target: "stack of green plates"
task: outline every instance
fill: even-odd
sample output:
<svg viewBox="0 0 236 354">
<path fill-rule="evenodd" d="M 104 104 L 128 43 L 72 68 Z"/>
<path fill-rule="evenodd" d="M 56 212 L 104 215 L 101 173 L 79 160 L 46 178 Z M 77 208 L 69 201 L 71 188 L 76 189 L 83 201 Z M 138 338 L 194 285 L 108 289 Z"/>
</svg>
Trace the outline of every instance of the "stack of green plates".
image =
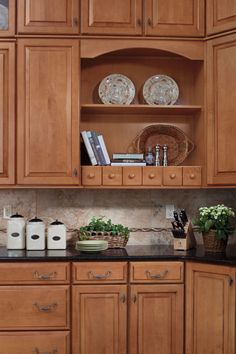
<svg viewBox="0 0 236 354">
<path fill-rule="evenodd" d="M 85 240 L 83 241 L 77 241 L 76 244 L 76 249 L 82 252 L 93 253 L 103 251 L 107 249 L 108 247 L 108 242 L 103 240 Z"/>
</svg>

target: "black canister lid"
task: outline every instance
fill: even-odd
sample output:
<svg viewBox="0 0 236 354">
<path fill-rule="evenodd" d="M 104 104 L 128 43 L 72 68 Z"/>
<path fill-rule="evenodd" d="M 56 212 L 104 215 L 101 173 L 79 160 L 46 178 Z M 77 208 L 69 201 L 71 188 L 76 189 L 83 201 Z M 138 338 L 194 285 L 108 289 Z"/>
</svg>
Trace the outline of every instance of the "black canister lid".
<svg viewBox="0 0 236 354">
<path fill-rule="evenodd" d="M 56 219 L 57 220 L 53 222 L 49 225 L 63 225 L 65 224 L 61 222 Z"/>
<path fill-rule="evenodd" d="M 40 220 L 36 215 L 35 218 L 34 218 L 28 221 L 31 222 L 42 222 L 41 218 Z"/>
<path fill-rule="evenodd" d="M 17 213 L 12 215 L 11 214 L 10 218 L 23 218 L 23 216 Z"/>
</svg>

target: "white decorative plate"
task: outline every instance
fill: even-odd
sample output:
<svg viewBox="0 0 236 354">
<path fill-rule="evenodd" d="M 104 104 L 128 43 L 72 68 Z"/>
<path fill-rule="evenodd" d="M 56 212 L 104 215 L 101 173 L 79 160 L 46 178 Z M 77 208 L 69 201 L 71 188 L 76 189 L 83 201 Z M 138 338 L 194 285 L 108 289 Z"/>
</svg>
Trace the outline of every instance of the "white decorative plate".
<svg viewBox="0 0 236 354">
<path fill-rule="evenodd" d="M 143 97 L 147 104 L 152 105 L 170 105 L 174 104 L 177 100 L 179 96 L 179 89 L 177 84 L 171 77 L 164 75 L 156 75 L 151 77 L 145 82 L 145 83 L 143 87 Z"/>
<path fill-rule="evenodd" d="M 102 103 L 107 104 L 130 104 L 133 100 L 135 96 L 135 87 L 132 81 L 127 77 L 121 74 L 111 74 L 103 79 L 100 84 L 98 89 L 100 100 L 101 98 Z"/>
</svg>

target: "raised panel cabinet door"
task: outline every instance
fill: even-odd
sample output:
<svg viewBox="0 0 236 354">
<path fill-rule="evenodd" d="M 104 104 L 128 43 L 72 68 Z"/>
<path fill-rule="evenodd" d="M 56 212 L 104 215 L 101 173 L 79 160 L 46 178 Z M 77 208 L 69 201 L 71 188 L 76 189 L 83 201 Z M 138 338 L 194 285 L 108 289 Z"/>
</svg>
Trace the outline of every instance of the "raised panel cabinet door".
<svg viewBox="0 0 236 354">
<path fill-rule="evenodd" d="M 197 354 L 207 354 L 211 353 L 218 354 L 235 354 L 235 270 L 231 267 L 192 263 L 188 263 L 186 269 L 187 270 L 186 277 L 186 353 Z"/>
<path fill-rule="evenodd" d="M 81 0 L 81 30 L 82 34 L 100 34 L 113 35 L 117 34 L 124 35 L 142 35 L 142 0 L 112 0 L 114 1 L 106 0 Z"/>
<path fill-rule="evenodd" d="M 183 307 L 184 295 L 184 286 L 172 284 L 170 285 L 131 285 L 131 294 L 129 336 L 129 354 L 183 354 L 183 323 L 184 311 Z"/>
<path fill-rule="evenodd" d="M 79 75 L 79 49 L 77 40 L 43 39 L 21 39 L 18 43 L 18 133 L 17 139 L 18 155 L 18 184 L 59 185 L 75 185 L 79 183 L 79 112 L 78 105 L 79 95 L 78 91 Z"/>
<path fill-rule="evenodd" d="M 206 30 L 208 35 L 225 31 L 232 30 L 236 28 L 236 0 L 206 0 L 206 9 L 207 13 L 206 22 Z"/>
<path fill-rule="evenodd" d="M 18 22 L 18 33 L 26 33 L 59 34 L 79 34 L 79 0 L 18 0 L 17 4 Z"/>
<path fill-rule="evenodd" d="M 14 184 L 15 152 L 14 153 L 15 145 L 15 104 L 14 106 L 15 98 L 15 43 L 0 43 L 0 184 Z"/>
<path fill-rule="evenodd" d="M 236 87 L 236 82 L 234 73 L 236 72 L 236 34 L 207 41 L 207 78 L 206 82 L 207 88 L 207 137 L 207 183 L 213 185 L 236 185 L 236 154 L 234 153 L 236 150 L 236 123 L 235 119 L 236 113 L 235 97 Z"/>
<path fill-rule="evenodd" d="M 127 285 L 91 285 L 85 286 L 79 285 L 81 286 L 73 286 L 72 294 L 72 350 L 73 354 L 127 354 L 126 344 L 127 345 L 126 333 L 127 327 Z"/>
<path fill-rule="evenodd" d="M 204 0 L 178 0 L 180 1 L 172 0 L 146 0 L 145 34 L 152 36 L 171 36 L 200 37 L 204 36 L 205 16 L 205 5 Z"/>
<path fill-rule="evenodd" d="M 15 0 L 0 0 L 0 37 L 14 36 L 15 32 L 15 8 L 16 4 Z"/>
</svg>

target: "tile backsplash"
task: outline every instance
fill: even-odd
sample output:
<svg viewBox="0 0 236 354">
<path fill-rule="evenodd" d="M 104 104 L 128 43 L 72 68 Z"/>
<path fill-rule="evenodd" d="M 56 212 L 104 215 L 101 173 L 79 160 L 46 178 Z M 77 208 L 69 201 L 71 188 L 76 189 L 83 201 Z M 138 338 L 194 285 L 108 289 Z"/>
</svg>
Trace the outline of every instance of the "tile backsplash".
<svg viewBox="0 0 236 354">
<path fill-rule="evenodd" d="M 236 189 L 187 190 L 75 190 L 63 190 L 0 190 L 0 244 L 6 244 L 6 221 L 2 217 L 3 206 L 12 205 L 12 211 L 20 213 L 28 219 L 36 215 L 48 223 L 56 219 L 63 221 L 69 229 L 74 229 L 86 224 L 94 216 L 105 216 L 112 219 L 113 223 L 121 223 L 128 227 L 143 228 L 149 228 L 153 227 L 164 228 L 170 227 L 170 221 L 165 219 L 165 205 L 172 204 L 178 209 L 185 208 L 190 218 L 195 218 L 198 207 L 212 205 L 223 203 L 231 207 L 236 211 Z M 173 240 L 171 233 L 167 230 L 160 233 L 156 232 L 136 232 L 132 233 L 128 244 L 171 244 Z M 198 242 L 201 242 L 201 236 L 197 235 Z M 232 236 L 230 242 L 234 242 L 234 237 Z"/>
</svg>

